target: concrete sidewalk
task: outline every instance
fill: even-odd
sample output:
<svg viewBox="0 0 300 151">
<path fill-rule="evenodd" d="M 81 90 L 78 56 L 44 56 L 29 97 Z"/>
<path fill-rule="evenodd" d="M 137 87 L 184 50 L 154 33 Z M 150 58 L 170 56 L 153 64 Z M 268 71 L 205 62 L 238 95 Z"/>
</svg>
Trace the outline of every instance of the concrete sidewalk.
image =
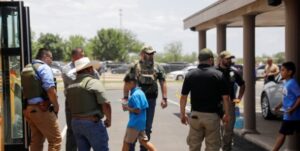
<svg viewBox="0 0 300 151">
<path fill-rule="evenodd" d="M 256 130 L 259 132 L 256 134 L 249 134 L 251 133 L 243 134 L 243 129 L 236 129 L 234 130 L 235 134 L 246 139 L 247 140 L 267 150 L 272 150 L 272 148 L 275 142 L 279 129 L 281 125 L 281 120 L 277 119 L 278 120 L 266 120 L 262 117 L 261 113 L 257 113 L 256 116 Z M 285 148 L 285 144 L 282 148 L 283 149 Z"/>
</svg>

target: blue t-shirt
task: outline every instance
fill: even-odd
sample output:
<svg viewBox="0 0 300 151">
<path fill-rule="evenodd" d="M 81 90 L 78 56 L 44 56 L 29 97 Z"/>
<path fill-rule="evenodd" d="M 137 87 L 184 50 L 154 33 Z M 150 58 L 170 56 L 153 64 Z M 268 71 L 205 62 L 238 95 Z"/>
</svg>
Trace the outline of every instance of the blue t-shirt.
<svg viewBox="0 0 300 151">
<path fill-rule="evenodd" d="M 128 101 L 128 106 L 131 108 L 140 110 L 140 113 L 138 114 L 131 112 L 129 114 L 129 121 L 127 127 L 137 129 L 135 130 L 141 131 L 145 130 L 146 124 L 146 108 L 148 108 L 148 103 L 146 97 L 144 93 L 140 88 L 136 87 L 131 90 L 131 94 Z"/>
<path fill-rule="evenodd" d="M 286 120 L 300 120 L 300 110 L 299 106 L 290 116 L 286 111 L 293 106 L 296 102 L 298 97 L 300 97 L 300 89 L 298 84 L 296 80 L 294 79 L 290 79 L 284 83 L 283 90 L 283 104 L 284 114 L 283 119 Z"/>
</svg>

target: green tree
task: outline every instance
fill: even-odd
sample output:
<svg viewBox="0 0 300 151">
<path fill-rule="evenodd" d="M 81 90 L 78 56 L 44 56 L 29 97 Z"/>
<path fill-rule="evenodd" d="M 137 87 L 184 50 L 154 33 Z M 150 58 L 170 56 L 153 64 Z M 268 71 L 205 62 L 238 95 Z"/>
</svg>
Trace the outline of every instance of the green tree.
<svg viewBox="0 0 300 151">
<path fill-rule="evenodd" d="M 42 47 L 49 49 L 52 51 L 53 58 L 56 60 L 63 60 L 64 58 L 65 53 L 64 50 L 64 45 L 63 40 L 59 35 L 55 35 L 51 33 L 47 33 L 45 34 L 41 33 L 40 36 L 37 41 L 39 46 Z"/>
<path fill-rule="evenodd" d="M 128 54 L 132 52 L 135 53 L 139 52 L 142 46 L 142 43 L 137 40 L 134 34 L 129 31 L 110 28 L 106 29 L 102 29 L 98 31 L 96 36 L 89 41 L 88 48 L 90 50 L 92 50 L 94 59 L 103 60 L 110 60 L 119 61 L 123 62 L 128 60 Z"/>
<path fill-rule="evenodd" d="M 273 55 L 274 62 L 278 63 L 279 64 L 283 63 L 285 60 L 285 53 L 283 52 L 279 52 Z"/>
<path fill-rule="evenodd" d="M 35 58 L 36 55 L 38 50 L 41 46 L 39 44 L 36 40 L 36 34 L 33 30 L 31 33 L 31 44 L 32 50 L 31 48 L 32 52 L 31 51 L 32 58 Z"/>
<path fill-rule="evenodd" d="M 65 48 L 64 46 L 65 54 L 66 54 L 64 58 L 64 60 L 70 60 L 71 53 L 72 49 L 79 47 L 83 48 L 84 50 L 86 46 L 86 40 L 83 36 L 79 35 L 71 35 L 70 37 L 69 35 L 68 41 L 67 39 L 64 43 Z"/>
<path fill-rule="evenodd" d="M 164 47 L 164 51 L 166 52 L 166 56 L 171 58 L 171 61 L 176 62 L 181 61 L 182 44 L 180 41 L 175 41 L 173 42 L 172 42 L 168 44 Z"/>
</svg>

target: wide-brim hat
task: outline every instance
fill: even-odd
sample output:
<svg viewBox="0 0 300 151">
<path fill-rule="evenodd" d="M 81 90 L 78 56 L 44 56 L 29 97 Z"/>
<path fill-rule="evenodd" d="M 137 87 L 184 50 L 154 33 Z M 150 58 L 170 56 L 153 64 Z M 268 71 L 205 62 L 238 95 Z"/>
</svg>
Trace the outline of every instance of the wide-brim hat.
<svg viewBox="0 0 300 151">
<path fill-rule="evenodd" d="M 98 69 L 100 67 L 100 63 L 97 61 L 89 61 L 91 60 L 87 57 L 82 57 L 84 58 L 79 58 L 81 59 L 76 60 L 74 64 L 75 64 L 75 72 L 77 72 L 92 66 L 94 69 Z"/>
</svg>

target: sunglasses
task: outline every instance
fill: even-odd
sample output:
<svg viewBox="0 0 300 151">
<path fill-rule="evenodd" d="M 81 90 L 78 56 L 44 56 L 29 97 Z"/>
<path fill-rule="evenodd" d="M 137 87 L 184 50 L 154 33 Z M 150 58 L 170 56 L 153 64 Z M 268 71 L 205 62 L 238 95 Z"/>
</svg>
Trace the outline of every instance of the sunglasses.
<svg viewBox="0 0 300 151">
<path fill-rule="evenodd" d="M 144 53 L 147 55 L 154 55 L 154 53 Z"/>
</svg>

